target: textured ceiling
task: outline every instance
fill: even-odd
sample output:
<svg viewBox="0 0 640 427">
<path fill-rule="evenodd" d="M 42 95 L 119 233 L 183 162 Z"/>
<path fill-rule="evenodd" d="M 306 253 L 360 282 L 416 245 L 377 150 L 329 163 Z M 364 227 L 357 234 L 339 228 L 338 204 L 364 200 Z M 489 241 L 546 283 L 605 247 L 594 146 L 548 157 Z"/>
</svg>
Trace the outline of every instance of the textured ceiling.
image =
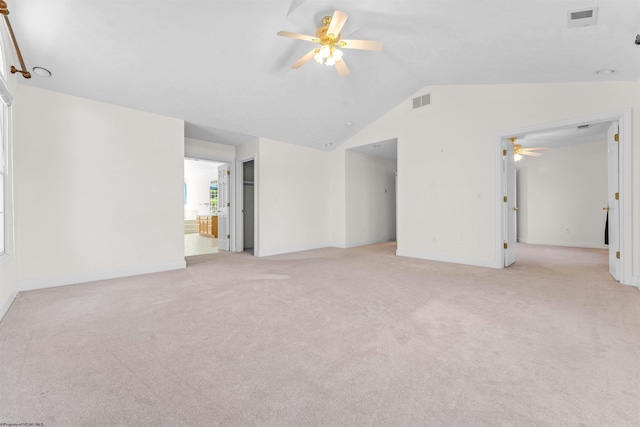
<svg viewBox="0 0 640 427">
<path fill-rule="evenodd" d="M 11 21 L 28 67 L 41 66 L 51 70 L 52 78 L 21 79 L 21 83 L 186 120 L 185 136 L 235 145 L 258 136 L 325 150 L 331 150 L 427 85 L 610 81 L 615 80 L 637 81 L 640 76 L 640 47 L 633 42 L 640 29 L 640 4 L 637 0 L 563 1 L 558 0 L 458 1 L 421 0 L 365 1 L 264 0 L 196 1 L 8 0 Z M 313 35 L 323 16 L 332 14 L 336 8 L 351 15 L 343 30 L 343 38 L 381 40 L 384 48 L 379 52 L 348 50 L 344 57 L 352 73 L 342 79 L 334 69 L 311 61 L 296 71 L 289 66 L 313 47 L 312 43 L 275 36 L 279 29 Z M 598 21 L 596 26 L 568 28 L 568 11 L 598 6 Z M 595 69 L 612 68 L 618 72 L 607 76 L 595 75 Z"/>
</svg>

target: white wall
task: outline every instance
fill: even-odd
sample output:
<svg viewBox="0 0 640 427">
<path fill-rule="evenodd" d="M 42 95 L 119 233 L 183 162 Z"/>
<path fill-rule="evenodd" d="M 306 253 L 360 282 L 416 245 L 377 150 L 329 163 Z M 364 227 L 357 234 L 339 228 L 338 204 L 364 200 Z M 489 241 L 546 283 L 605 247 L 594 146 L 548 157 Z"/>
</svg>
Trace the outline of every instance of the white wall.
<svg viewBox="0 0 640 427">
<path fill-rule="evenodd" d="M 218 181 L 218 171 L 216 171 L 184 179 L 187 189 L 187 202 L 185 206 L 185 213 L 193 211 L 199 215 L 210 215 L 210 191 L 211 181 Z M 197 219 L 192 217 L 187 218 L 185 214 L 185 219 Z"/>
<path fill-rule="evenodd" d="M 183 121 L 22 85 L 18 85 L 14 132 L 15 148 L 14 152 L 17 271 L 20 290 L 66 284 L 184 267 L 183 244 L 183 177 L 184 136 Z"/>
<path fill-rule="evenodd" d="M 329 155 L 325 152 L 272 140 L 260 138 L 256 173 L 258 188 L 258 246 L 255 251 L 256 255 L 263 256 L 330 246 L 328 204 L 330 191 L 329 180 Z"/>
<path fill-rule="evenodd" d="M 607 205 L 607 141 L 601 141 L 555 148 L 544 151 L 543 156 L 536 158 L 525 157 L 516 164 L 518 176 L 517 204 L 519 208 L 518 215 L 518 241 L 525 243 L 594 248 L 605 248 L 604 235 L 606 212 L 601 209 Z"/>
<path fill-rule="evenodd" d="M 415 110 L 408 99 L 355 136 L 336 151 L 387 139 L 398 138 L 398 255 L 494 267 L 502 264 L 496 257 L 496 166 L 499 159 L 496 147 L 498 134 L 510 130 L 620 110 L 631 107 L 637 110 L 640 105 L 640 86 L 638 82 L 598 83 L 444 86 L 425 87 L 414 95 L 430 93 L 432 104 Z M 633 132 L 633 188 L 640 188 L 640 132 Z M 633 250 L 636 255 L 640 249 L 640 202 L 636 197 L 633 201 Z M 333 165 L 338 182 L 344 171 L 339 159 Z M 344 204 L 344 194 L 338 190 L 332 203 Z M 633 114 L 633 129 L 640 127 L 640 114 Z M 640 257 L 634 256 L 634 274 L 638 274 Z M 340 215 L 333 215 L 331 220 L 340 221 Z"/>
<path fill-rule="evenodd" d="M 396 222 L 395 183 L 396 161 L 377 157 L 358 152 L 346 150 L 346 246 L 350 247 L 368 244 L 396 240 Z"/>
</svg>

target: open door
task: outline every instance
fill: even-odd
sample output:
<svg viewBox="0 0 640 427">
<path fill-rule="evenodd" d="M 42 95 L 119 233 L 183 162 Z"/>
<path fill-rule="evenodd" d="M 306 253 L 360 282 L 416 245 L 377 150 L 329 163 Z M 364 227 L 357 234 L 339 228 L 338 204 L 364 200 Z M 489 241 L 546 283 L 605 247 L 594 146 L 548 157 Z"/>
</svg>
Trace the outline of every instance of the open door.
<svg viewBox="0 0 640 427">
<path fill-rule="evenodd" d="M 608 233 L 609 255 L 609 271 L 615 280 L 620 281 L 620 219 L 619 196 L 619 149 L 618 145 L 619 133 L 619 128 L 618 121 L 615 121 L 609 128 L 607 132 L 608 160 L 608 193 L 607 197 L 608 203 L 607 207 L 603 208 L 608 214 Z"/>
<path fill-rule="evenodd" d="M 230 205 L 229 198 L 229 178 L 230 172 L 228 163 L 223 165 L 219 166 L 218 171 L 218 247 L 219 250 L 229 251 L 230 244 L 229 209 Z"/>
<path fill-rule="evenodd" d="M 502 158 L 504 179 L 503 198 L 503 208 L 504 228 L 503 232 L 504 240 L 504 266 L 507 267 L 515 262 L 516 224 L 516 177 L 515 164 L 513 152 L 513 145 L 508 139 L 504 139 L 502 143 L 503 154 Z"/>
</svg>

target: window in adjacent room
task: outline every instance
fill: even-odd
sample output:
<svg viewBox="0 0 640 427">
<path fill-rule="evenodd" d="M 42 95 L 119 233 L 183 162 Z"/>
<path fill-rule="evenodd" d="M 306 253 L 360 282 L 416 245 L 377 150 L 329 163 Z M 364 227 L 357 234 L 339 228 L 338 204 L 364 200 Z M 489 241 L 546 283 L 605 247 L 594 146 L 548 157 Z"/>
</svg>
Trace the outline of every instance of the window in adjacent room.
<svg viewBox="0 0 640 427">
<path fill-rule="evenodd" d="M 218 182 L 216 181 L 211 181 L 210 184 L 210 213 L 213 214 L 217 212 L 218 210 Z"/>
</svg>

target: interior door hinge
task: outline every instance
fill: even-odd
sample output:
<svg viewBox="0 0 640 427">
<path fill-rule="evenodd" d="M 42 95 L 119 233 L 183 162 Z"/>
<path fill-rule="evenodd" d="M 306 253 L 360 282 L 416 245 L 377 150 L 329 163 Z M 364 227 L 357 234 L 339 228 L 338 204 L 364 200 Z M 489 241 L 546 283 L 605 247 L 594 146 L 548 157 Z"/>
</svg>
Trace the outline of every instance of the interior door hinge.
<svg viewBox="0 0 640 427">
<path fill-rule="evenodd" d="M 619 194 L 617 191 L 615 194 L 615 200 L 619 200 Z"/>
<path fill-rule="evenodd" d="M 230 202 L 228 202 L 227 205 L 227 207 L 230 207 Z"/>
<path fill-rule="evenodd" d="M 227 175 L 230 175 L 230 170 L 227 170 Z"/>
<path fill-rule="evenodd" d="M 507 150 L 505 149 L 503 149 L 503 154 L 501 155 L 506 156 L 507 154 Z"/>
<path fill-rule="evenodd" d="M 619 142 L 619 134 L 616 133 L 614 137 L 614 140 L 617 142 Z"/>
<path fill-rule="evenodd" d="M 504 195 L 503 200 L 505 203 L 508 201 L 508 197 L 506 196 L 505 197 Z"/>
<path fill-rule="evenodd" d="M 504 245 L 504 249 L 508 249 L 508 245 L 505 241 Z"/>
<path fill-rule="evenodd" d="M 620 251 L 617 251 L 616 254 L 616 259 L 620 259 Z"/>
<path fill-rule="evenodd" d="M 228 233 L 227 238 L 228 239 L 230 239 L 230 235 Z"/>
</svg>

